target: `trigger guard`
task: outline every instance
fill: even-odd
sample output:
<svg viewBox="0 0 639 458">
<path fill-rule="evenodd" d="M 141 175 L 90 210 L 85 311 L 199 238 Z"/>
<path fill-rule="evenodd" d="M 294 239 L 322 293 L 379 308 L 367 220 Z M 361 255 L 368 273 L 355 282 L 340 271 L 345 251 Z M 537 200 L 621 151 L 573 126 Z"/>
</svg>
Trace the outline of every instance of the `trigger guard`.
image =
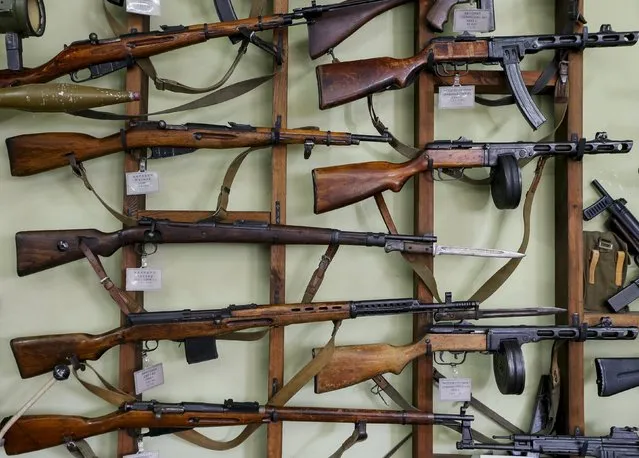
<svg viewBox="0 0 639 458">
<path fill-rule="evenodd" d="M 519 395 L 523 393 L 525 386 L 526 375 L 525 370 L 525 363 L 522 349 L 516 341 L 510 341 L 506 340 L 501 343 L 498 351 L 493 354 L 493 371 L 496 383 L 499 390 L 502 394 L 509 395 Z"/>
<path fill-rule="evenodd" d="M 496 207 L 500 210 L 517 208 L 520 203 L 522 194 L 522 179 L 521 172 L 516 158 L 509 155 L 498 157 L 496 166 L 491 168 L 490 176 L 491 180 L 491 193 L 493 201 Z"/>
</svg>

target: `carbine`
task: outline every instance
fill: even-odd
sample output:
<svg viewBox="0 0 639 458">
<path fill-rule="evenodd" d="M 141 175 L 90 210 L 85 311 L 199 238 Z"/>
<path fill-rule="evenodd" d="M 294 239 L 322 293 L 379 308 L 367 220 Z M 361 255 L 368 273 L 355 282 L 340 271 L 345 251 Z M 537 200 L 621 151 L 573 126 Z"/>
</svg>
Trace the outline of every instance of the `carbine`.
<svg viewBox="0 0 639 458">
<path fill-rule="evenodd" d="M 383 247 L 386 252 L 417 253 L 435 255 L 463 255 L 484 257 L 515 258 L 524 257 L 521 253 L 499 250 L 444 246 L 437 244 L 437 237 L 433 235 L 398 235 L 379 233 L 341 231 L 335 229 L 271 224 L 248 221 L 240 221 L 233 223 L 182 223 L 144 218 L 136 225 L 109 234 L 93 229 L 38 231 L 25 231 L 16 233 L 17 270 L 18 276 L 24 276 L 82 259 L 84 255 L 82 245 L 97 255 L 108 257 L 124 246 L 144 244 L 183 243 L 248 243 L 308 245 L 342 245 Z"/>
<path fill-rule="evenodd" d="M 425 354 L 434 355 L 437 361 L 438 352 L 451 352 L 455 357 L 454 363 L 446 362 L 440 354 L 438 362 L 444 364 L 463 364 L 467 352 L 488 352 L 493 354 L 493 370 L 498 387 L 503 394 L 521 394 L 525 386 L 525 364 L 521 348 L 523 344 L 548 340 L 584 341 L 589 340 L 635 340 L 639 332 L 639 327 L 617 327 L 604 322 L 599 327 L 588 327 L 579 323 L 574 317 L 572 326 L 476 326 L 467 324 L 449 325 L 434 325 L 429 328 L 424 336 L 415 343 L 400 347 L 384 344 L 361 345 L 336 347 L 330 361 L 315 377 L 315 393 L 322 393 L 332 391 L 354 385 L 388 372 L 399 374 L 409 362 Z"/>
<path fill-rule="evenodd" d="M 432 312 L 435 321 L 507 317 L 538 316 L 562 313 L 563 309 L 554 308 L 506 309 L 481 310 L 478 303 L 473 301 L 453 301 L 448 295 L 445 303 L 426 303 L 413 299 L 401 299 L 270 305 L 259 305 L 253 304 L 227 307 L 222 309 L 135 313 L 127 315 L 123 326 L 99 335 L 79 334 L 64 334 L 16 338 L 11 341 L 11 347 L 22 378 L 28 378 L 48 372 L 59 364 L 77 364 L 89 360 L 96 360 L 106 351 L 120 344 L 135 342 L 170 340 L 184 342 L 186 359 L 189 364 L 217 359 L 216 336 L 253 328 L 283 326 L 294 324 L 342 320 L 360 317 L 425 312 Z"/>
<path fill-rule="evenodd" d="M 446 37 L 434 38 L 415 56 L 403 59 L 397 59 L 386 57 L 335 63 L 318 66 L 316 70 L 319 93 L 319 108 L 326 109 L 341 105 L 387 89 L 404 88 L 413 83 L 421 70 L 442 73 L 446 66 L 456 68 L 475 63 L 486 64 L 500 64 L 505 72 L 510 90 L 521 112 L 535 130 L 539 128 L 546 120 L 527 90 L 520 68 L 520 62 L 527 55 L 546 50 L 580 50 L 585 48 L 627 46 L 635 45 L 639 36 L 639 32 L 614 32 L 609 25 L 604 25 L 599 33 L 588 33 L 587 29 L 582 33 L 559 35 L 542 35 L 495 37 L 478 37 L 466 34 L 456 37 Z"/>
<path fill-rule="evenodd" d="M 311 128 L 295 129 L 288 129 L 276 127 L 254 127 L 250 125 L 231 123 L 227 126 L 221 125 L 189 123 L 182 125 L 170 125 L 163 121 L 133 121 L 125 131 L 101 138 L 97 138 L 86 134 L 69 132 L 53 132 L 21 135 L 7 138 L 6 142 L 12 176 L 27 176 L 69 165 L 69 159 L 71 155 L 79 162 L 101 157 L 125 150 L 143 148 L 150 148 L 150 159 L 158 159 L 187 154 L 202 148 L 219 149 L 266 146 L 277 144 L 304 144 L 305 158 L 309 157 L 314 146 L 318 144 L 329 146 L 344 146 L 357 145 L 361 142 L 390 142 L 390 136 L 352 134 L 347 132 L 319 131 Z"/>
<path fill-rule="evenodd" d="M 183 430 L 187 431 L 196 427 L 205 427 L 276 423 L 282 421 L 309 422 L 358 423 L 416 425 L 436 424 L 441 425 L 457 423 L 462 421 L 469 424 L 474 418 L 468 415 L 438 414 L 415 411 L 372 410 L 358 409 L 309 407 L 289 407 L 261 406 L 256 402 L 236 402 L 227 399 L 223 404 L 215 404 L 195 402 L 173 403 L 164 403 L 156 401 L 136 401 L 123 403 L 117 411 L 97 418 L 63 415 L 27 415 L 20 418 L 8 431 L 5 437 L 4 450 L 9 455 L 31 452 L 119 430 L 135 430 L 143 428 L 150 429 L 144 436 L 157 436 Z"/>
<path fill-rule="evenodd" d="M 537 157 L 548 156 L 563 156 L 581 160 L 584 154 L 618 154 L 630 152 L 634 144 L 631 140 L 619 141 L 609 140 L 606 133 L 600 132 L 593 141 L 551 142 L 475 143 L 463 138 L 456 141 L 439 141 L 427 144 L 421 155 L 407 162 L 398 164 L 386 162 L 367 162 L 313 169 L 314 211 L 319 214 L 358 202 L 387 190 L 398 192 L 410 178 L 419 173 L 444 169 L 458 169 L 462 171 L 467 168 L 490 167 L 492 198 L 498 209 L 515 209 L 519 204 L 522 192 L 522 180 L 518 162 L 531 160 Z"/>
<path fill-rule="evenodd" d="M 611 427 L 609 436 L 593 437 L 570 435 L 559 436 L 551 435 L 529 435 L 519 434 L 502 437 L 495 436 L 496 439 L 508 439 L 513 443 L 493 444 L 487 444 L 474 441 L 469 423 L 462 423 L 462 440 L 456 444 L 458 450 L 492 450 L 516 452 L 512 455 L 520 456 L 526 454 L 540 454 L 552 456 L 561 456 L 565 455 L 602 458 L 634 458 L 639 457 L 639 436 L 635 427 Z"/>
<path fill-rule="evenodd" d="M 338 20 L 343 12 L 352 12 L 366 16 L 360 26 L 382 12 L 407 1 L 387 0 L 350 0 L 344 3 L 317 5 L 296 9 L 288 13 L 263 16 L 216 23 L 185 26 L 163 26 L 158 31 L 129 33 L 112 38 L 101 39 L 94 33 L 90 34 L 89 39 L 73 42 L 47 63 L 34 68 L 26 68 L 19 70 L 0 70 L 0 87 L 14 86 L 26 84 L 48 82 L 70 73 L 73 81 L 80 82 L 101 77 L 119 70 L 130 67 L 136 63 L 136 59 L 149 57 L 222 37 L 240 36 L 277 58 L 281 56 L 281 50 L 259 38 L 256 33 L 265 30 L 270 30 L 302 24 L 307 24 L 309 33 L 309 52 L 312 58 L 317 58 L 336 46 L 360 27 L 354 27 L 349 23 Z M 332 19 L 321 21 L 322 16 L 332 13 Z M 359 7 L 365 8 L 365 12 L 360 11 Z M 378 11 L 371 15 L 371 11 Z"/>
</svg>

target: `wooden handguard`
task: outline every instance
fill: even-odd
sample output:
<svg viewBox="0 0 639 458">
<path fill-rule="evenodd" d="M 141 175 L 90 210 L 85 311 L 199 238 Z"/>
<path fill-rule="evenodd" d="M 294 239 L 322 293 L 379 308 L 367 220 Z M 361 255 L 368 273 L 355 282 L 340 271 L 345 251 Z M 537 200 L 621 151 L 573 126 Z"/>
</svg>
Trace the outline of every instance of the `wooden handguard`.
<svg viewBox="0 0 639 458">
<path fill-rule="evenodd" d="M 316 68 L 319 96 L 319 108 L 323 110 L 344 104 L 390 88 L 403 88 L 410 84 L 419 69 L 419 55 L 411 58 L 399 59 L 385 57 L 321 65 Z"/>
<path fill-rule="evenodd" d="M 79 133 L 53 132 L 38 134 L 29 134 L 6 138 L 6 144 L 9 157 L 11 176 L 28 176 L 70 165 L 70 156 L 74 155 L 78 162 L 100 157 L 120 151 L 122 147 L 121 139 L 117 138 L 100 139 L 89 135 Z"/>
<path fill-rule="evenodd" d="M 406 182 L 414 173 L 411 163 L 397 164 L 382 161 L 378 162 L 359 163 L 314 169 L 312 172 L 314 197 L 314 213 L 319 214 L 337 209 L 363 200 L 381 192 L 388 190 L 395 192 L 400 191 Z"/>
</svg>

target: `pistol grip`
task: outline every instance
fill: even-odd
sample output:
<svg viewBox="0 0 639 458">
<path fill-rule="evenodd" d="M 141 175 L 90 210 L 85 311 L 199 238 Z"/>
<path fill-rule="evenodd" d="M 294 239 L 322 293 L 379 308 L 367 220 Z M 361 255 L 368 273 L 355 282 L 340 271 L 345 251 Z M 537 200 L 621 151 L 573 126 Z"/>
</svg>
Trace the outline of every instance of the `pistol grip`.
<svg viewBox="0 0 639 458">
<path fill-rule="evenodd" d="M 519 55 L 518 50 L 514 47 L 508 47 L 503 49 L 503 59 L 501 64 L 506 74 L 507 80 L 514 98 L 517 106 L 522 114 L 526 119 L 534 130 L 537 130 L 540 126 L 546 122 L 546 119 L 534 102 L 526 86 L 521 72 Z"/>
</svg>

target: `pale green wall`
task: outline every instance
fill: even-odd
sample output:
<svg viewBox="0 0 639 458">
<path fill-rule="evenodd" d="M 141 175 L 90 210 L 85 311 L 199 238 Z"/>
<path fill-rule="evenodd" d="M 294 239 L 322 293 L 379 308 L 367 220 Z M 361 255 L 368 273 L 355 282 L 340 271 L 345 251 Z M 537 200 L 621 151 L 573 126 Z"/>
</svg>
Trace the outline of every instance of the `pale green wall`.
<svg viewBox="0 0 639 458">
<path fill-rule="evenodd" d="M 0 384 L 0 413 L 10 415 L 45 382 L 46 376 L 21 381 L 7 343 L 13 337 L 50 333 L 75 332 L 99 333 L 118 325 L 118 312 L 85 261 L 19 279 L 15 273 L 14 233 L 20 230 L 81 228 L 118 229 L 118 225 L 66 169 L 27 178 L 10 178 L 6 156 L 0 153 L 0 241 L 3 255 L 0 262 L 0 360 L 4 366 Z M 145 295 L 149 310 L 222 307 L 231 303 L 268 302 L 269 252 L 262 247 L 218 246 L 162 246 L 150 264 L 163 270 L 164 290 Z M 151 358 L 163 362 L 167 384 L 148 393 L 146 399 L 219 402 L 226 398 L 266 401 L 267 341 L 255 343 L 219 342 L 220 360 L 187 367 L 181 347 L 165 342 Z M 632 76 L 637 70 L 635 49 L 587 51 L 586 60 L 585 134 L 591 138 L 597 130 L 607 130 L 612 138 L 634 138 L 639 91 Z M 321 216 L 313 215 L 310 170 L 314 167 L 368 160 L 403 160 L 395 153 L 381 145 L 364 145 L 347 149 L 317 147 L 309 161 L 304 160 L 299 147 L 290 147 L 288 171 L 288 223 L 381 232 L 385 230 L 372 200 Z M 521 211 L 501 212 L 494 208 L 487 191 L 455 183 L 436 184 L 436 231 L 442 243 L 517 249 L 522 231 Z M 553 167 L 550 163 L 538 192 L 529 255 L 507 284 L 485 304 L 489 307 L 554 305 Z M 379 250 L 342 247 L 316 300 L 404 297 L 413 294 L 410 268 L 396 256 L 386 255 Z M 204 151 L 188 156 L 149 164 L 161 176 L 161 192 L 148 198 L 149 209 L 213 209 L 221 177 L 235 152 Z M 291 28 L 291 46 L 289 127 L 315 125 L 325 129 L 372 133 L 364 101 L 320 113 L 317 104 L 313 62 L 307 57 L 305 28 Z M 98 1 L 49 1 L 47 37 L 25 41 L 26 66 L 35 66 L 49 59 L 65 44 L 97 32 L 101 38 L 111 36 Z M 528 380 L 524 396 L 501 397 L 494 383 L 488 355 L 471 355 L 458 374 L 474 378 L 474 394 L 526 429 L 538 377 L 548 367 L 550 344 L 525 346 Z M 514 107 L 436 113 L 436 133 L 439 140 L 464 136 L 477 140 L 509 141 L 540 139 L 544 132 L 533 134 Z M 338 48 L 338 58 L 345 60 L 386 55 L 405 56 L 413 54 L 413 6 L 404 6 L 377 18 Z M 586 385 L 588 433 L 605 433 L 611 425 L 636 424 L 636 391 L 605 400 L 597 398 L 592 358 L 599 355 L 632 355 L 637 343 L 587 345 Z M 154 58 L 160 74 L 195 85 L 205 85 L 220 75 L 236 53 L 225 39 Z M 223 123 L 230 121 L 268 126 L 271 121 L 271 87 L 267 86 L 219 107 L 165 117 L 170 123 L 195 122 Z M 103 137 L 116 131 L 121 124 L 83 120 L 63 115 L 39 115 L 2 111 L 3 136 L 43 131 L 77 131 Z M 290 424 L 284 426 L 284 457 L 327 456 L 351 431 L 350 425 Z M 549 33 L 553 30 L 553 1 L 497 0 L 498 34 Z M 238 174 L 230 205 L 233 210 L 268 210 L 270 199 L 269 154 L 255 153 Z M 586 184 L 597 175 L 613 194 L 627 197 L 630 208 L 639 214 L 636 161 L 631 155 L 621 158 L 585 158 Z M 339 335 L 338 344 L 386 342 L 405 345 L 412 339 L 409 316 L 345 321 Z M 472 259 L 441 259 L 435 264 L 441 291 L 451 290 L 458 299 L 467 298 L 501 263 Z M 97 416 L 112 408 L 82 389 L 75 380 L 56 385 L 32 411 Z M 330 324 L 291 326 L 286 333 L 286 379 L 308 362 L 310 350 L 328 340 Z M 309 384 L 291 401 L 291 405 L 386 408 L 366 384 L 318 397 Z M 379 114 L 398 136 L 409 141 L 413 135 L 413 88 L 376 96 Z M 625 31 L 638 28 L 639 6 L 635 0 L 589 1 L 586 14 L 593 29 L 603 22 Z M 324 248 L 292 247 L 287 250 L 287 301 L 298 302 Z M 163 1 L 163 16 L 151 19 L 153 26 L 217 21 L 210 0 L 185 1 Z M 122 196 L 122 159 L 116 155 L 87 163 L 93 182 L 108 201 L 118 204 Z M 347 456 L 376 457 L 392 447 L 408 430 L 398 426 L 369 426 L 369 439 L 352 450 Z M 197 457 L 211 454 L 168 436 L 147 441 L 146 449 L 161 450 L 161 457 Z M 412 184 L 401 193 L 385 196 L 401 231 L 412 230 Z M 269 59 L 252 48 L 233 80 L 269 71 Z M 229 457 L 261 457 L 266 443 L 264 428 L 240 448 L 224 454 Z M 151 92 L 151 110 L 158 110 L 184 102 L 184 96 Z M 115 456 L 115 433 L 89 440 L 101 457 Z M 110 351 L 94 366 L 115 381 L 117 368 L 117 350 Z M 453 452 L 456 434 L 437 429 L 437 452 Z M 388 376 L 405 395 L 410 397 L 411 371 L 408 367 L 400 376 Z M 50 458 L 68 456 L 61 447 L 29 455 Z M 120 259 L 117 255 L 103 261 L 107 269 L 116 278 Z M 115 75 L 96 82 L 107 87 L 121 87 L 122 75 Z M 526 60 L 526 69 L 542 68 L 549 55 Z M 488 434 L 503 432 L 478 418 L 477 427 Z M 437 412 L 457 412 L 458 405 L 436 402 Z M 217 438 L 231 438 L 233 430 L 208 431 Z M 249 6 L 237 1 L 238 15 L 246 16 Z M 596 198 L 586 185 L 585 197 L 588 204 Z M 524 171 L 525 187 L 531 182 L 532 170 Z M 544 112 L 551 112 L 550 101 L 542 100 Z M 410 457 L 409 445 L 396 456 Z M 600 228 L 601 217 L 587 227 Z M 550 324 L 547 319 L 525 322 Z M 633 266 L 629 278 L 638 275 Z"/>
</svg>

